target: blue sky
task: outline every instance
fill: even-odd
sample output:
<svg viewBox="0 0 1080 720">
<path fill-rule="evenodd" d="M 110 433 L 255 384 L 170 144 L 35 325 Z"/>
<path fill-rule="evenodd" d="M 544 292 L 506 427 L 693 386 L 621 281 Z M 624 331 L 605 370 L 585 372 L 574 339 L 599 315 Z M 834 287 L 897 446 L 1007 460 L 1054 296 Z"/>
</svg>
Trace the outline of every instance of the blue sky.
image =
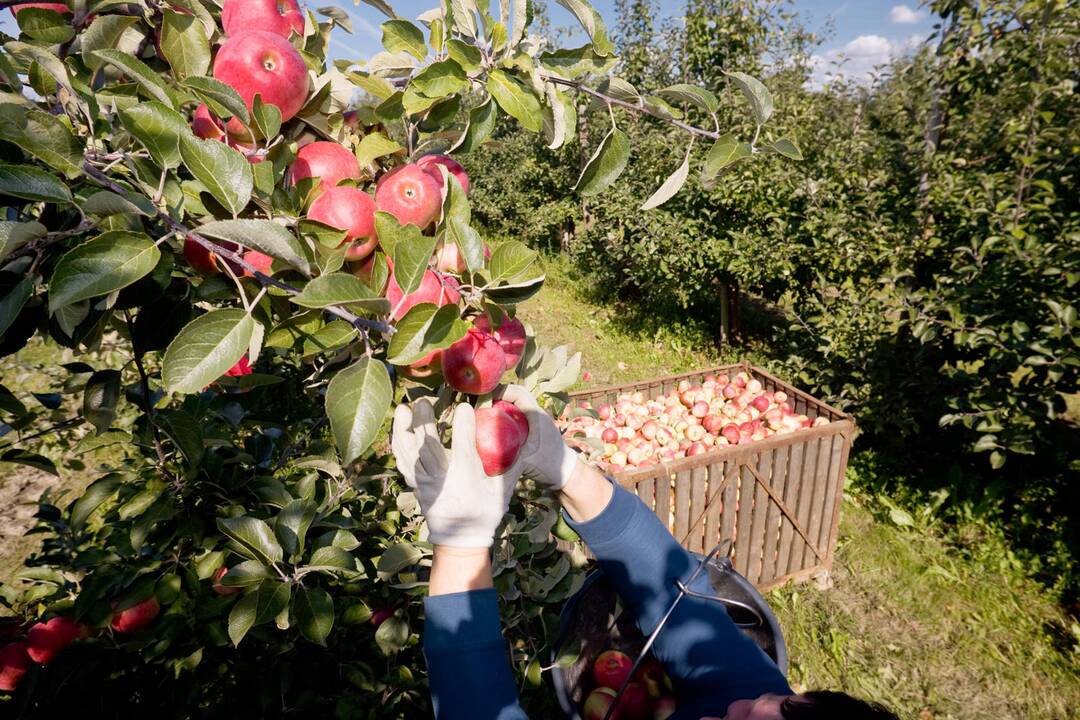
<svg viewBox="0 0 1080 720">
<path fill-rule="evenodd" d="M 795 0 L 794 7 L 806 20 L 810 29 L 823 29 L 830 20 L 834 31 L 824 44 L 815 59 L 818 68 L 815 80 L 820 83 L 831 73 L 838 72 L 857 79 L 868 79 L 874 67 L 901 53 L 929 35 L 932 30 L 933 17 L 914 0 L 904 4 L 891 0 Z M 341 32 L 335 39 L 333 50 L 336 56 L 360 59 L 378 52 L 380 35 L 378 25 L 386 19 L 380 12 L 365 4 L 356 5 L 350 0 L 314 0 L 308 4 L 314 7 L 336 4 L 349 12 L 353 18 L 355 34 L 351 36 Z M 389 0 L 401 16 L 412 18 L 437 4 L 437 0 Z M 571 15 L 553 2 L 548 2 L 553 23 L 557 26 L 577 25 Z M 595 0 L 594 4 L 610 25 L 615 23 L 614 0 Z M 0 15 L 0 29 L 11 34 L 18 32 L 9 13 L 5 12 Z M 677 14 L 685 6 L 682 0 L 675 2 L 660 0 L 660 7 L 672 14 Z"/>
</svg>

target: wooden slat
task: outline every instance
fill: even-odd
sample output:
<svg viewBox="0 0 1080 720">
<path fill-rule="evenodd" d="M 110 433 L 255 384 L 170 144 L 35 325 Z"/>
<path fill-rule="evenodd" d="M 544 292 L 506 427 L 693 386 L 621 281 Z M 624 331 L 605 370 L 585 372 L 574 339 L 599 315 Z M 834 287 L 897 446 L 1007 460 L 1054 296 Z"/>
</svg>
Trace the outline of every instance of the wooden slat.
<svg viewBox="0 0 1080 720">
<path fill-rule="evenodd" d="M 739 471 L 738 464 L 733 461 L 726 461 L 724 465 L 724 476 L 728 480 L 722 491 L 723 510 L 722 508 L 720 538 L 722 540 L 734 541 L 736 524 L 736 501 L 738 486 L 738 479 Z"/>
<path fill-rule="evenodd" d="M 771 581 L 776 575 L 776 565 L 779 543 L 781 511 L 776 503 L 770 502 L 768 512 L 765 530 L 763 560 L 761 582 Z M 784 499 L 787 477 L 787 454 L 788 448 L 776 448 L 772 453 L 772 472 L 771 483 L 778 495 Z"/>
<path fill-rule="evenodd" d="M 637 488 L 637 493 L 647 507 L 651 510 L 655 511 L 656 505 L 656 480 L 651 478 L 639 482 Z"/>
<path fill-rule="evenodd" d="M 770 499 L 761 483 L 770 481 L 772 473 L 772 453 L 762 453 L 750 462 L 756 462 L 758 472 L 753 487 L 754 491 L 753 495 L 754 503 L 751 517 L 749 562 L 747 578 L 756 585 L 761 578 L 761 565 L 764 548 L 766 519 L 771 504 Z"/>
<path fill-rule="evenodd" d="M 827 556 L 826 561 L 826 568 L 831 571 L 833 559 L 838 539 L 840 510 L 842 503 L 842 496 L 845 477 L 844 477 L 852 442 L 854 429 L 853 425 L 844 421 L 842 425 L 847 424 L 840 436 L 842 440 L 841 453 L 836 475 L 834 479 L 836 486 L 836 496 L 833 506 L 833 513 L 830 525 L 830 532 L 826 547 Z"/>
<path fill-rule="evenodd" d="M 672 506 L 672 478 L 665 474 L 656 479 L 656 503 L 655 507 L 656 513 L 665 527 L 670 531 L 672 530 L 672 525 L 670 517 Z"/>
<path fill-rule="evenodd" d="M 800 471 L 800 491 L 796 519 L 798 524 L 805 532 L 809 525 L 814 491 L 813 482 L 817 466 L 817 451 L 818 443 L 816 442 L 804 443 L 803 463 Z M 789 572 L 794 572 L 806 568 L 807 557 L 812 555 L 804 539 L 796 532 L 789 568 Z"/>
<path fill-rule="evenodd" d="M 788 454 L 787 471 L 784 499 L 787 505 L 797 509 L 799 496 L 802 486 L 801 472 L 803 461 L 805 446 L 800 443 L 790 446 Z M 781 521 L 779 549 L 775 573 L 782 576 L 791 573 L 791 561 L 796 542 L 801 542 L 794 530 L 793 519 L 784 517 Z"/>
<path fill-rule="evenodd" d="M 706 547 L 704 541 L 704 520 L 702 516 L 706 509 L 706 482 L 708 474 L 707 466 L 702 466 L 691 471 L 690 490 L 690 522 L 695 523 L 688 531 L 689 535 L 688 542 L 683 545 L 693 552 L 704 553 L 709 551 L 712 547 Z"/>
<path fill-rule="evenodd" d="M 822 441 L 830 455 L 829 470 L 823 481 L 826 485 L 822 507 L 822 523 L 816 536 L 818 547 L 825 549 L 831 532 L 834 505 L 837 500 L 838 493 L 842 487 L 842 479 L 838 483 L 839 466 L 842 453 L 843 440 L 842 436 L 837 435 Z"/>
<path fill-rule="evenodd" d="M 745 576 L 749 574 L 750 560 L 750 545 L 752 541 L 751 530 L 755 485 L 753 476 L 746 467 L 747 459 L 744 455 L 739 471 L 740 478 L 736 527 L 736 549 L 735 566 L 738 572 Z"/>
<path fill-rule="evenodd" d="M 721 540 L 721 515 L 723 508 L 723 491 L 720 486 L 724 482 L 725 472 L 725 464 L 721 462 L 709 465 L 707 469 L 707 496 L 711 501 L 706 513 L 704 540 L 704 552 L 709 553 Z"/>
<path fill-rule="evenodd" d="M 820 549 L 821 545 L 819 541 L 823 526 L 827 524 L 826 516 L 831 517 L 831 506 L 826 505 L 832 457 L 832 449 L 831 438 L 822 438 L 817 442 L 818 448 L 818 461 L 816 471 L 814 475 L 814 489 L 811 518 L 807 532 L 810 539 Z M 803 563 L 809 568 L 811 562 L 818 567 L 824 563 L 824 551 L 821 551 L 821 558 L 812 557 L 808 552 Z"/>
<path fill-rule="evenodd" d="M 691 470 L 683 470 L 675 475 L 675 496 L 674 507 L 675 521 L 673 534 L 675 538 L 680 539 L 685 537 L 689 528 L 690 516 L 690 498 Z"/>
</svg>

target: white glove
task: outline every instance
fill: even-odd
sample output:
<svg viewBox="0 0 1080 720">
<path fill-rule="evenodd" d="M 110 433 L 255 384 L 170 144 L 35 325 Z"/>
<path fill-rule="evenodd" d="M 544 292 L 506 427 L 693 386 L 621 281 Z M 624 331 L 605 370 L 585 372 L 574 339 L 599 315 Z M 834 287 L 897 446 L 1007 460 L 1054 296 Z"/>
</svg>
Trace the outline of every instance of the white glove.
<svg viewBox="0 0 1080 720">
<path fill-rule="evenodd" d="M 466 548 L 491 547 L 495 532 L 507 511 L 520 471 L 520 463 L 516 463 L 508 472 L 498 476 L 486 476 L 476 448 L 474 409 L 466 403 L 459 404 L 454 412 L 451 450 L 444 448 L 440 440 L 431 398 L 420 398 L 411 407 L 401 404 L 395 411 L 392 438 L 392 447 L 399 468 L 407 483 L 415 492 L 429 529 L 429 540 L 434 544 Z"/>
<path fill-rule="evenodd" d="M 577 465 L 578 454 L 565 443 L 562 434 L 549 414 L 542 408 L 527 389 L 519 385 L 507 385 L 502 394 L 502 399 L 515 405 L 523 412 L 529 422 L 529 438 L 519 453 L 517 463 L 521 465 L 522 474 L 547 488 L 557 491 L 563 488 L 570 479 Z"/>
</svg>

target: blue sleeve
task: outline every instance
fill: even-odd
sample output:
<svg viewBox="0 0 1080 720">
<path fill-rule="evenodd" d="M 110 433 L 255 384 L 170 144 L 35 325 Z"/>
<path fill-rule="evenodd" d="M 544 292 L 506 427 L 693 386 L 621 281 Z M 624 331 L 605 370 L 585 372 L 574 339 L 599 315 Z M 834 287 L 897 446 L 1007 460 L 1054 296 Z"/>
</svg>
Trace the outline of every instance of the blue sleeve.
<svg viewBox="0 0 1080 720">
<path fill-rule="evenodd" d="M 501 633 L 497 595 L 494 588 L 429 597 L 425 599 L 425 624 L 423 644 L 436 720 L 525 720 L 526 716 L 518 702 L 518 696 L 509 662 L 506 643 Z"/>
<path fill-rule="evenodd" d="M 654 644 L 653 652 L 672 680 L 679 703 L 678 717 L 724 716 L 730 703 L 738 699 L 755 698 L 767 693 L 788 694 L 792 692 L 784 676 L 768 656 L 733 623 L 722 603 L 687 597 L 682 600 Z M 567 518 L 598 559 L 600 567 L 615 586 L 624 605 L 645 635 L 651 634 L 678 594 L 675 579 L 686 579 L 699 562 L 675 540 L 651 510 L 635 495 L 616 485 L 613 498 L 602 513 L 588 522 L 576 523 Z M 703 573 L 694 589 L 708 591 L 708 577 Z"/>
</svg>

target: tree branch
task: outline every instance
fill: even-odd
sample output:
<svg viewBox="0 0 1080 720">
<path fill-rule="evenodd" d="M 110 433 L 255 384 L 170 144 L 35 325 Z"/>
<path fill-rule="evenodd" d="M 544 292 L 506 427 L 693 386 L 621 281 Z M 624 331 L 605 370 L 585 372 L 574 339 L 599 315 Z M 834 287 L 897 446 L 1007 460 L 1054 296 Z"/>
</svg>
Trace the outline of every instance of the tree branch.
<svg viewBox="0 0 1080 720">
<path fill-rule="evenodd" d="M 721 136 L 719 132 L 697 127 L 673 118 L 667 117 L 641 103 L 635 104 L 609 96 L 597 90 L 577 81 L 569 80 L 548 75 L 540 74 L 542 80 L 573 89 L 601 100 L 609 106 L 614 105 L 659 119 L 692 134 L 716 140 Z"/>
</svg>

